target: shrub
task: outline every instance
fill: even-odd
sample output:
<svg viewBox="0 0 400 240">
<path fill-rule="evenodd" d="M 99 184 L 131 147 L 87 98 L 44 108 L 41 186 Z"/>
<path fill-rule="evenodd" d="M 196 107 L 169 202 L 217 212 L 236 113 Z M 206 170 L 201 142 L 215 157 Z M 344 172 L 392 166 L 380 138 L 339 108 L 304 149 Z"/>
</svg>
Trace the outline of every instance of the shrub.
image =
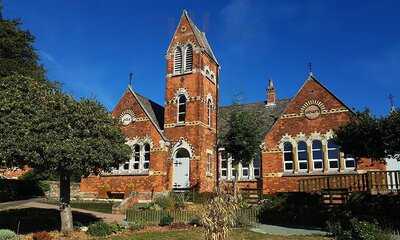
<svg viewBox="0 0 400 240">
<path fill-rule="evenodd" d="M 386 233 L 382 230 L 375 224 L 369 222 L 363 221 L 357 219 L 353 218 L 349 220 L 343 220 L 340 222 L 330 223 L 329 226 L 331 232 L 337 240 L 389 240 L 391 239 L 390 235 Z"/>
<path fill-rule="evenodd" d="M 98 221 L 100 222 L 96 222 L 90 225 L 89 225 L 88 229 L 88 233 L 93 236 L 107 236 L 113 233 L 113 230 L 111 226 L 104 222 Z"/>
<path fill-rule="evenodd" d="M 124 227 L 117 223 L 113 223 L 109 225 L 113 233 L 117 233 L 123 231 L 124 229 Z"/>
<path fill-rule="evenodd" d="M 159 226 L 160 225 L 161 226 L 168 226 L 172 224 L 173 222 L 173 217 L 169 215 L 163 215 L 165 216 L 161 217 Z"/>
<path fill-rule="evenodd" d="M 166 210 L 171 210 L 175 209 L 175 203 L 176 205 L 175 199 L 172 195 L 168 195 L 166 196 L 161 196 L 157 198 L 156 198 L 154 202 L 163 209 Z"/>
<path fill-rule="evenodd" d="M 196 216 L 194 216 L 194 218 L 193 216 L 189 222 L 190 225 L 195 226 L 201 226 L 201 221 L 200 217 Z"/>
<path fill-rule="evenodd" d="M 0 229 L 0 240 L 13 240 L 17 238 L 17 236 L 13 231 L 6 229 Z"/>
<path fill-rule="evenodd" d="M 35 240 L 51 240 L 53 239 L 48 232 L 43 231 L 41 232 L 37 232 L 33 234 L 32 239 Z"/>
<path fill-rule="evenodd" d="M 129 222 L 128 225 L 128 229 L 132 231 L 137 231 L 143 229 L 144 227 L 143 223 L 136 221 L 132 222 Z"/>
</svg>

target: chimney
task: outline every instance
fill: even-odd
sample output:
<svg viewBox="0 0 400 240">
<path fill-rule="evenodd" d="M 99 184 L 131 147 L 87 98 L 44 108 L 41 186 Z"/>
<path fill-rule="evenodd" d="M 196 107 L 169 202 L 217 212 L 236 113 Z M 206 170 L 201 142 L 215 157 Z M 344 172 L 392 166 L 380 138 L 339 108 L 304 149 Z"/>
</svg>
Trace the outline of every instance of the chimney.
<svg viewBox="0 0 400 240">
<path fill-rule="evenodd" d="M 267 100 L 266 105 L 268 106 L 272 106 L 276 104 L 277 97 L 276 96 L 275 88 L 272 80 L 270 79 L 268 84 L 267 93 Z"/>
</svg>

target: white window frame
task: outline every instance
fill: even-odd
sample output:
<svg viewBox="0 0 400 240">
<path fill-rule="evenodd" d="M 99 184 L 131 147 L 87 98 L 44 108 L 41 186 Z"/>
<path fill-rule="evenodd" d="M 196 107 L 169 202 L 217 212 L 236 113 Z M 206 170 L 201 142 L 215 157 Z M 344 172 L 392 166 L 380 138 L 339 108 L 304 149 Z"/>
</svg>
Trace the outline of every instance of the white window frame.
<svg viewBox="0 0 400 240">
<path fill-rule="evenodd" d="M 141 161 L 141 146 L 139 144 L 135 144 L 133 147 L 133 155 L 132 164 L 130 168 L 129 169 L 129 170 L 136 171 L 140 171 Z M 136 145 L 137 146 L 139 147 L 139 151 L 137 153 L 136 149 Z M 135 168 L 135 166 L 137 163 L 137 168 Z M 137 158 L 138 156 L 138 160 Z"/>
<path fill-rule="evenodd" d="M 246 179 L 246 180 L 250 179 L 250 162 L 247 166 L 243 166 L 243 164 L 241 164 L 240 179 Z M 245 171 L 247 171 L 247 175 L 244 174 Z"/>
<path fill-rule="evenodd" d="M 208 126 L 211 127 L 211 121 L 212 107 L 212 103 L 211 99 L 208 99 L 207 102 L 208 120 Z"/>
<path fill-rule="evenodd" d="M 283 154 L 284 170 L 286 172 L 293 172 L 294 170 L 294 161 L 293 148 L 293 144 L 291 142 L 287 141 L 283 143 Z M 285 157 L 285 153 L 290 153 L 291 155 L 292 160 L 288 161 L 287 161 Z M 285 143 L 287 143 L 291 145 L 291 150 L 289 151 L 290 150 L 285 150 Z M 286 163 L 291 163 L 292 165 L 292 169 L 286 169 Z"/>
<path fill-rule="evenodd" d="M 344 165 L 345 163 L 345 169 L 350 170 L 354 170 L 356 168 L 356 164 L 357 164 L 354 157 L 351 156 L 347 154 L 345 154 Z M 353 161 L 354 163 L 354 167 L 348 167 L 347 165 L 347 161 Z"/>
<path fill-rule="evenodd" d="M 184 51 L 183 57 L 184 61 L 183 72 L 185 73 L 189 73 L 193 71 L 193 46 L 191 44 L 187 44 L 185 47 L 183 53 Z M 190 59 L 187 58 L 189 48 L 190 50 L 191 48 L 191 55 Z M 190 69 L 188 69 L 188 60 L 190 60 Z"/>
<path fill-rule="evenodd" d="M 316 171 L 322 171 L 324 167 L 324 163 L 323 159 L 324 153 L 323 149 L 323 145 L 322 141 L 318 139 L 314 139 L 311 143 L 312 151 L 312 156 L 313 170 Z M 322 158 L 320 159 L 315 158 L 314 153 L 317 152 L 321 152 L 322 156 Z M 314 142 L 317 141 L 320 143 L 320 148 L 314 148 Z M 321 164 L 321 168 L 316 168 L 315 165 L 316 162 L 320 162 Z"/>
<path fill-rule="evenodd" d="M 334 140 L 330 139 L 327 142 L 327 148 L 328 162 L 329 166 L 328 164 L 328 169 L 331 170 L 339 170 L 340 166 L 340 152 L 338 146 L 334 143 L 337 147 L 335 149 L 335 147 L 333 148 L 329 147 L 329 142 Z M 338 154 L 337 158 L 330 158 L 329 155 L 329 151 L 333 151 L 336 150 Z M 330 163 L 336 161 L 337 163 L 337 168 L 332 168 Z"/>
<path fill-rule="evenodd" d="M 212 154 L 208 153 L 207 156 L 207 160 L 206 171 L 206 175 L 212 175 Z"/>
<path fill-rule="evenodd" d="M 229 158 L 226 152 L 226 158 L 224 158 L 224 155 L 221 151 L 220 153 L 221 158 L 220 163 L 220 178 L 223 179 L 228 179 L 229 177 L 229 171 L 228 173 L 229 165 Z M 226 162 L 226 168 L 221 167 L 223 166 L 222 162 Z M 225 171 L 225 176 L 222 175 L 223 171 Z"/>
<path fill-rule="evenodd" d="M 308 149 L 307 142 L 302 140 L 297 143 L 297 154 L 298 164 L 298 168 L 299 172 L 307 172 L 309 168 L 308 159 Z M 306 154 L 306 159 L 304 159 L 300 160 L 299 157 L 300 153 L 302 153 L 305 152 Z M 301 143 L 304 142 L 306 147 L 305 150 L 300 150 L 299 147 L 300 143 Z M 300 167 L 301 163 L 305 163 L 307 164 L 307 168 L 305 169 L 303 169 Z"/>
<path fill-rule="evenodd" d="M 174 63 L 173 64 L 173 70 L 174 74 L 182 74 L 183 72 L 183 66 L 184 56 L 183 52 L 184 52 L 181 46 L 177 46 L 175 49 L 173 59 Z M 176 55 L 178 52 L 179 50 L 180 54 L 180 67 L 177 67 L 178 62 L 176 61 L 178 60 Z"/>
<path fill-rule="evenodd" d="M 178 94 L 177 101 L 177 123 L 180 124 L 184 124 L 186 121 L 187 105 L 187 100 L 188 100 L 186 96 L 184 94 L 180 94 L 179 96 Z M 180 106 L 183 106 L 181 105 L 185 105 L 185 110 L 184 112 L 180 112 Z M 179 115 L 184 115 L 184 120 L 182 121 L 180 121 L 179 117 L 181 116 Z M 185 101 L 181 103 L 180 101 L 181 99 L 182 96 L 185 100 Z"/>
<path fill-rule="evenodd" d="M 151 148 L 150 144 L 146 143 L 143 146 L 143 162 L 142 167 L 143 171 L 148 171 L 150 167 L 150 162 L 151 154 L 150 152 Z M 148 159 L 146 159 L 146 154 L 148 154 Z M 148 146 L 148 150 L 146 150 L 146 146 Z M 145 166 L 147 163 L 147 169 Z"/>
</svg>

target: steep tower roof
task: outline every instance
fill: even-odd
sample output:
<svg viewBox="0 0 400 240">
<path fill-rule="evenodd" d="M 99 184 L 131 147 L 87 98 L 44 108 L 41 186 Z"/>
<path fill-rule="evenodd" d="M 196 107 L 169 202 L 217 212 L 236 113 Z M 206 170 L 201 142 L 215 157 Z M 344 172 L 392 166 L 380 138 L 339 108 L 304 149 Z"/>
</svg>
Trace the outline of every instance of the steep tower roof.
<svg viewBox="0 0 400 240">
<path fill-rule="evenodd" d="M 204 32 L 200 31 L 199 29 L 189 16 L 188 12 L 185 10 L 183 10 L 180 20 L 174 35 L 175 36 L 183 20 L 187 20 L 193 32 L 198 43 L 210 57 L 211 58 L 219 65 L 219 64 L 213 52 Z M 169 46 L 167 50 L 167 54 L 169 52 L 173 41 L 171 41 Z"/>
</svg>

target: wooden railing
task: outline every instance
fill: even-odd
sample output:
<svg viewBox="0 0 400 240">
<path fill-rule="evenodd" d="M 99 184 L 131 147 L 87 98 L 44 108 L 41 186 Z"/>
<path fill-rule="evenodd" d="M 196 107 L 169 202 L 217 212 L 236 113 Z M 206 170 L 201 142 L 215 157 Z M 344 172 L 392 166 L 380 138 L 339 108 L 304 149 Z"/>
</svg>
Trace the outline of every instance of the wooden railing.
<svg viewBox="0 0 400 240">
<path fill-rule="evenodd" d="M 327 176 L 322 176 L 310 177 L 303 179 L 299 180 L 299 192 L 319 192 L 323 190 L 336 189 L 346 189 L 350 192 L 369 192 L 373 194 L 380 193 L 385 193 L 392 192 L 396 193 L 400 192 L 400 171 L 368 171 L 367 173 L 359 174 L 356 173 L 352 174 L 342 174 Z"/>
</svg>

